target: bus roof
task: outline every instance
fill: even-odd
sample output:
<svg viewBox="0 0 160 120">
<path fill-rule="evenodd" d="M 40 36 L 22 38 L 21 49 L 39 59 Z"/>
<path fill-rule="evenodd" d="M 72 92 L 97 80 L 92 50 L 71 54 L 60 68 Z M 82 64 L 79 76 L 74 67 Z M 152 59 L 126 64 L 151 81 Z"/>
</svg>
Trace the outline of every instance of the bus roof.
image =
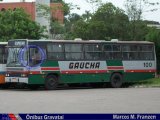
<svg viewBox="0 0 160 120">
<path fill-rule="evenodd" d="M 123 43 L 122 44 L 128 43 L 135 44 L 155 44 L 153 42 L 145 41 L 112 41 L 98 40 L 44 40 L 46 39 L 35 40 L 21 39 L 14 39 L 10 41 L 22 40 L 25 40 L 31 42 L 58 42 L 62 43 L 60 42 L 65 43 L 121 43 L 119 44 Z"/>
<path fill-rule="evenodd" d="M 112 41 L 98 40 L 77 40 L 79 41 L 71 40 L 29 40 L 27 41 L 34 42 L 36 41 L 41 42 L 57 42 L 72 43 L 123 43 L 121 44 L 125 43 L 140 44 L 155 44 L 153 42 L 145 41 Z"/>
</svg>

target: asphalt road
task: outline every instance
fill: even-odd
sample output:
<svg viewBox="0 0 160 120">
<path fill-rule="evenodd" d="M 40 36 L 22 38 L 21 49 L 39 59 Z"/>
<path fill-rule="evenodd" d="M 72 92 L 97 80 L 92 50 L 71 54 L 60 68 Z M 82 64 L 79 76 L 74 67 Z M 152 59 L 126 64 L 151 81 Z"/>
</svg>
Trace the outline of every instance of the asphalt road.
<svg viewBox="0 0 160 120">
<path fill-rule="evenodd" d="M 86 89 L 82 88 L 84 89 L 67 89 L 55 90 L 51 91 L 43 90 L 32 91 L 27 89 L 25 90 L 17 90 L 13 89 L 5 90 L 0 90 L 0 113 L 159 113 L 160 111 L 160 88 L 122 88 L 116 89 L 112 88 Z"/>
</svg>

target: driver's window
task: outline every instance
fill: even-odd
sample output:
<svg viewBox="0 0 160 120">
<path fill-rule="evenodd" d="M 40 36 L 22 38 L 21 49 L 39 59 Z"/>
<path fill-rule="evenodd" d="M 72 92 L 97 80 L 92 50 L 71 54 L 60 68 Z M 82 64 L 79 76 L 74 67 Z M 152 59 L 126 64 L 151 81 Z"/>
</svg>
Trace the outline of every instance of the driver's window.
<svg viewBox="0 0 160 120">
<path fill-rule="evenodd" d="M 41 55 L 38 49 L 39 48 L 30 48 L 29 53 L 29 59 L 30 63 L 29 61 L 30 66 L 33 66 L 40 63 L 41 57 Z"/>
</svg>

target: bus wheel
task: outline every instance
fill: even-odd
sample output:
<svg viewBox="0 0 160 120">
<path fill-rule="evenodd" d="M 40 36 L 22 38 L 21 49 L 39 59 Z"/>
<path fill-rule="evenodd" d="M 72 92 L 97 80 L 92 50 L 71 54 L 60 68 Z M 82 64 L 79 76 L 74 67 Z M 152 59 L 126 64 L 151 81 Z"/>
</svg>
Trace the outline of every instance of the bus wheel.
<svg viewBox="0 0 160 120">
<path fill-rule="evenodd" d="M 122 86 L 123 80 L 123 78 L 121 74 L 119 73 L 114 73 L 111 77 L 111 78 L 110 82 L 112 87 L 114 88 L 118 88 Z"/>
<path fill-rule="evenodd" d="M 53 75 L 50 75 L 46 77 L 45 84 L 45 88 L 48 90 L 53 90 L 57 88 L 58 82 L 57 77 Z"/>
</svg>

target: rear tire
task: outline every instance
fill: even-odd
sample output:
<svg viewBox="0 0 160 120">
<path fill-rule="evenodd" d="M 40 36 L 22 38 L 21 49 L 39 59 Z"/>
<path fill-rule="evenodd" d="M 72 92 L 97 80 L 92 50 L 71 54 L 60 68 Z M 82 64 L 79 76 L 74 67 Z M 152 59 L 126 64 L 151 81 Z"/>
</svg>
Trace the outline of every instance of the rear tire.
<svg viewBox="0 0 160 120">
<path fill-rule="evenodd" d="M 110 82 L 112 87 L 115 88 L 120 88 L 121 87 L 123 82 L 123 78 L 121 74 L 119 73 L 114 73 L 111 77 Z"/>
<path fill-rule="evenodd" d="M 56 76 L 52 75 L 50 75 L 46 77 L 45 84 L 45 89 L 49 90 L 53 90 L 57 88 L 58 84 L 58 80 Z"/>
</svg>

